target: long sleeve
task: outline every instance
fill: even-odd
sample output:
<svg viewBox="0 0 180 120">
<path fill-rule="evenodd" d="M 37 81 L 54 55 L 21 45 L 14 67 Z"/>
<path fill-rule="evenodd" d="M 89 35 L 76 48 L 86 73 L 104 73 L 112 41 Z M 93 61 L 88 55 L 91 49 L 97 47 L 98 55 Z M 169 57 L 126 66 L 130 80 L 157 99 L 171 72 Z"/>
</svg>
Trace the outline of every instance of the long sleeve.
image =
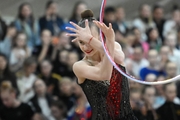
<svg viewBox="0 0 180 120">
<path fill-rule="evenodd" d="M 4 40 L 5 41 L 0 42 L 0 52 L 4 54 L 9 58 L 10 57 L 11 49 L 12 44 L 11 39 L 10 40 L 7 36 Z"/>
</svg>

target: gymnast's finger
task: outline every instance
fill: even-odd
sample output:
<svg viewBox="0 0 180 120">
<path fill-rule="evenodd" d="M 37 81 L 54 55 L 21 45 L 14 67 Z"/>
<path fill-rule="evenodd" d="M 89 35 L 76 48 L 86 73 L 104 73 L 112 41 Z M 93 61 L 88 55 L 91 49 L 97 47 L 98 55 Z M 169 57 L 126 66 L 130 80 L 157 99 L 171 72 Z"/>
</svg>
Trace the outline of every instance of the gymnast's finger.
<svg viewBox="0 0 180 120">
<path fill-rule="evenodd" d="M 85 27 L 89 28 L 89 23 L 87 19 L 85 21 Z"/>
<path fill-rule="evenodd" d="M 76 38 L 71 41 L 71 42 L 75 42 L 78 41 L 78 38 Z"/>
<path fill-rule="evenodd" d="M 66 36 L 74 37 L 78 37 L 78 34 L 73 34 L 69 33 L 65 35 L 68 35 Z"/>
<path fill-rule="evenodd" d="M 78 30 L 70 27 L 66 27 L 66 29 L 71 31 L 74 32 L 78 33 Z"/>
<path fill-rule="evenodd" d="M 80 29 L 81 27 L 76 24 L 75 23 L 70 21 L 70 25 L 71 23 L 76 29 Z"/>
</svg>

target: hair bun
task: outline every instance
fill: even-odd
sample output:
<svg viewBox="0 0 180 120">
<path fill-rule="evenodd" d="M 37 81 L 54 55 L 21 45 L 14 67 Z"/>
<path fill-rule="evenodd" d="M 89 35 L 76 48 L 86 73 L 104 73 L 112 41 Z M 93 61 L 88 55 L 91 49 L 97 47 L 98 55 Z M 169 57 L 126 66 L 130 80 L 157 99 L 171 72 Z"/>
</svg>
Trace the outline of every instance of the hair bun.
<svg viewBox="0 0 180 120">
<path fill-rule="evenodd" d="M 85 11 L 81 13 L 81 18 L 83 19 L 87 19 L 93 17 L 94 17 L 94 15 L 92 11 L 93 10 L 85 10 Z"/>
</svg>

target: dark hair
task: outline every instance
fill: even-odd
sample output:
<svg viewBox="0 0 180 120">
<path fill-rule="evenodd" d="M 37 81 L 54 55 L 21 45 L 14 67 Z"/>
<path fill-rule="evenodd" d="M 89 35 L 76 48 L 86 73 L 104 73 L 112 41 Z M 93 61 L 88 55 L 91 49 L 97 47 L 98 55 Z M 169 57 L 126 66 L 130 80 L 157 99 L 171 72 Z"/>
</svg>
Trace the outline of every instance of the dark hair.
<svg viewBox="0 0 180 120">
<path fill-rule="evenodd" d="M 164 8 L 159 4 L 155 4 L 153 7 L 153 11 L 152 9 L 153 13 L 155 10 L 160 8 L 160 9 Z"/>
<path fill-rule="evenodd" d="M 109 6 L 107 8 L 106 6 L 104 13 L 106 14 L 111 13 L 114 12 L 112 13 L 116 12 L 116 9 L 114 7 L 110 6 Z"/>
<path fill-rule="evenodd" d="M 31 5 L 29 3 L 25 2 L 26 3 L 22 3 L 19 7 L 18 12 L 18 16 L 17 17 L 22 21 L 26 20 L 25 19 L 23 15 L 22 16 L 21 12 L 24 6 L 29 6 L 31 9 Z M 32 13 L 31 12 L 30 19 L 33 23 L 34 22 L 34 18 Z"/>
<path fill-rule="evenodd" d="M 3 57 L 7 63 L 7 64 L 4 70 L 3 71 L 4 76 L 9 75 L 9 73 L 11 73 L 8 66 L 8 60 L 6 55 L 0 52 L 0 57 Z"/>
<path fill-rule="evenodd" d="M 62 112 L 63 117 L 66 117 L 67 115 L 67 108 L 63 102 L 59 100 L 57 101 L 53 101 L 55 102 L 51 103 L 51 107 L 54 106 L 61 110 Z"/>
<path fill-rule="evenodd" d="M 25 59 L 24 63 L 24 67 L 28 67 L 33 64 L 35 64 L 33 63 L 37 64 L 37 61 L 35 57 L 29 57 Z"/>
<path fill-rule="evenodd" d="M 25 19 L 23 15 L 22 16 L 21 12 L 23 8 L 23 7 L 27 5 L 28 6 L 32 9 L 31 5 L 29 3 L 25 2 L 26 3 L 22 3 L 19 7 L 18 12 L 18 17 L 17 15 L 18 19 L 20 19 L 22 21 L 26 20 Z M 35 20 L 32 12 L 29 18 L 29 19 L 31 22 L 30 26 L 33 30 L 34 27 L 34 24 Z"/>
<path fill-rule="evenodd" d="M 57 3 L 53 0 L 49 0 L 46 4 L 46 11 L 52 4 Z"/>
<path fill-rule="evenodd" d="M 85 10 L 85 11 L 81 13 L 81 18 L 83 18 L 79 21 L 78 25 L 81 27 L 85 27 L 85 20 L 88 19 L 89 25 L 90 26 L 91 26 L 95 23 L 92 22 L 97 19 L 94 18 L 94 15 L 92 11 L 90 10 Z"/>
<path fill-rule="evenodd" d="M 77 9 L 80 4 L 87 4 L 83 1 L 79 1 L 77 2 L 76 2 L 73 9 L 72 14 L 70 18 L 70 21 L 75 20 L 76 20 L 76 13 Z M 77 20 L 77 22 L 78 22 L 78 21 Z"/>
</svg>

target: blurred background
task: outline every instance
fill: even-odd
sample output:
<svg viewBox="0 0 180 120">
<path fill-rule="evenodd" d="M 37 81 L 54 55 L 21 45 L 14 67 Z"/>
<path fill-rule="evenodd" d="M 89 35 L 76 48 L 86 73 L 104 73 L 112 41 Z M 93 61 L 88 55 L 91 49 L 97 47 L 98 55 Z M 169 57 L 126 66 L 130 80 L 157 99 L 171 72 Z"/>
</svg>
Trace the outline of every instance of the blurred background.
<svg viewBox="0 0 180 120">
<path fill-rule="evenodd" d="M 101 2 L 101 0 L 58 0 L 54 1 L 50 0 L 0 0 L 0 90 L 0 120 L 90 120 L 91 116 L 91 108 L 81 88 L 77 83 L 77 80 L 72 70 L 73 64 L 81 59 L 85 56 L 81 51 L 77 43 L 71 43 L 72 38 L 65 35 L 71 31 L 66 31 L 65 27 L 73 27 L 68 23 L 71 21 L 78 23 L 81 19 L 81 12 L 87 9 L 91 9 L 94 13 L 94 17 L 98 19 Z M 107 4 L 105 9 L 104 24 L 112 23 L 115 34 L 115 40 L 120 44 L 125 55 L 124 61 L 127 73 L 143 81 L 153 82 L 168 79 L 180 74 L 180 0 L 175 0 L 107 0 Z M 180 120 L 180 81 L 164 85 L 148 86 L 129 81 L 130 93 L 130 102 L 135 115 L 140 120 Z"/>
</svg>

